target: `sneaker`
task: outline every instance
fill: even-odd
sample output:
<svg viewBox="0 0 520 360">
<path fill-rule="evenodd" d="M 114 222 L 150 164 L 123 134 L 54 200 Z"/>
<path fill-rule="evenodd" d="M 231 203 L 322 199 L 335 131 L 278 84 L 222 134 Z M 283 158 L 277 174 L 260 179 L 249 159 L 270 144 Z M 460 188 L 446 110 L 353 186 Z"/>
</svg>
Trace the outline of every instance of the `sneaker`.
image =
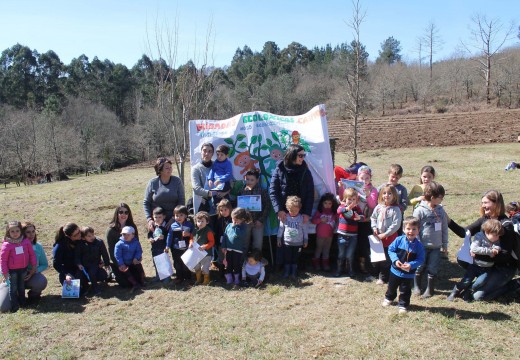
<svg viewBox="0 0 520 360">
<path fill-rule="evenodd" d="M 366 277 L 365 280 L 367 282 L 372 282 L 376 279 L 372 276 L 370 275 Z"/>
<path fill-rule="evenodd" d="M 400 314 L 406 314 L 408 312 L 406 308 L 404 307 L 399 307 L 398 312 Z"/>
<path fill-rule="evenodd" d="M 382 279 L 378 279 L 376 282 L 377 285 L 384 285 L 384 281 Z"/>
<path fill-rule="evenodd" d="M 507 166 L 506 164 L 505 170 L 508 171 L 516 169 L 517 165 L 515 162 L 510 162 Z"/>
<path fill-rule="evenodd" d="M 391 305 L 392 303 L 393 302 L 385 298 L 382 303 L 381 305 L 384 307 L 387 307 Z"/>
</svg>

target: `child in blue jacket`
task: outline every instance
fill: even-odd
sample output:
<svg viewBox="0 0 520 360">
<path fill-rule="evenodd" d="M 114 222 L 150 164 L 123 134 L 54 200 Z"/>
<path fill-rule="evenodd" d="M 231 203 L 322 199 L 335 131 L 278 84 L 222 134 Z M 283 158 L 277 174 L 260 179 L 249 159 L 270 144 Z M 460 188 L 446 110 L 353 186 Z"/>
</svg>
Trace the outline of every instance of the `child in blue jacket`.
<svg viewBox="0 0 520 360">
<path fill-rule="evenodd" d="M 418 219 L 410 215 L 404 220 L 403 225 L 404 235 L 399 236 L 392 242 L 388 248 L 388 254 L 391 261 L 391 268 L 388 286 L 382 305 L 384 307 L 390 306 L 397 295 L 398 286 L 400 292 L 398 301 L 399 313 L 406 313 L 410 302 L 413 281 L 417 267 L 424 263 L 425 253 L 424 248 L 418 238 L 420 223 Z"/>
<path fill-rule="evenodd" d="M 142 248 L 138 239 L 135 235 L 135 229 L 131 226 L 125 226 L 122 230 L 120 239 L 115 246 L 114 252 L 118 267 L 124 276 L 132 286 L 131 292 L 138 290 L 144 285 L 145 274 L 141 263 L 142 261 Z"/>
</svg>

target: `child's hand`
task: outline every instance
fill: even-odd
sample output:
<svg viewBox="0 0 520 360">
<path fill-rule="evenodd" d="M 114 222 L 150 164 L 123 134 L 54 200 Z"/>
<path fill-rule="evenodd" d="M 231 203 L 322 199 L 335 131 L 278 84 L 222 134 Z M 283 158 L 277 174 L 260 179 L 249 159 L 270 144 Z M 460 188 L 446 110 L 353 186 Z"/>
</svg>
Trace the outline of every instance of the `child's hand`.
<svg viewBox="0 0 520 360">
<path fill-rule="evenodd" d="M 191 248 L 193 247 L 193 243 L 191 241 L 188 247 Z"/>
<path fill-rule="evenodd" d="M 80 271 L 83 271 L 84 267 L 80 264 L 79 266 L 78 264 L 78 267 Z"/>
<path fill-rule="evenodd" d="M 135 266 L 136 265 L 140 264 L 140 261 L 134 258 L 132 262 Z"/>
<path fill-rule="evenodd" d="M 205 251 L 205 245 L 203 245 L 198 248 L 200 252 L 201 251 Z"/>
<path fill-rule="evenodd" d="M 304 243 L 303 246 L 303 248 L 307 248 L 308 244 L 309 243 Z"/>
<path fill-rule="evenodd" d="M 277 242 L 277 246 L 280 247 L 282 246 L 281 239 L 278 239 Z"/>
<path fill-rule="evenodd" d="M 209 188 L 213 188 L 214 186 L 213 181 L 212 180 L 208 180 L 208 186 Z"/>
<path fill-rule="evenodd" d="M 303 215 L 303 223 L 305 224 L 309 222 L 309 216 L 304 214 Z"/>
<path fill-rule="evenodd" d="M 223 262 L 224 267 L 227 268 L 228 267 L 228 263 L 226 259 L 224 259 Z"/>
<path fill-rule="evenodd" d="M 158 236 L 159 241 L 160 240 L 164 239 L 164 235 L 160 234 L 162 235 Z"/>
<path fill-rule="evenodd" d="M 217 186 L 222 183 L 221 182 L 220 180 L 216 180 L 214 183 L 214 186 Z"/>
<path fill-rule="evenodd" d="M 167 246 L 164 250 L 164 253 L 169 253 L 169 249 Z"/>
<path fill-rule="evenodd" d="M 356 213 L 354 213 L 353 220 L 358 221 L 361 219 L 359 215 Z"/>
<path fill-rule="evenodd" d="M 129 268 L 125 265 L 122 265 L 118 267 L 121 272 L 126 272 L 128 269 Z"/>
<path fill-rule="evenodd" d="M 258 286 L 262 285 L 263 281 L 262 280 L 258 280 L 256 286 Z"/>
<path fill-rule="evenodd" d="M 409 263 L 405 263 L 401 265 L 401 269 L 405 270 L 405 271 L 409 272 L 411 268 L 411 265 Z"/>
<path fill-rule="evenodd" d="M 152 238 L 149 238 L 149 241 L 152 245 L 155 240 Z"/>
<path fill-rule="evenodd" d="M 397 260 L 395 263 L 396 267 L 401 268 L 402 268 L 403 264 L 400 260 Z"/>
<path fill-rule="evenodd" d="M 499 252 L 499 250 L 497 249 L 492 249 L 492 252 L 490 256 L 493 257 L 495 257 Z"/>
<path fill-rule="evenodd" d="M 189 231 L 183 231 L 182 234 L 183 237 L 189 237 L 191 235 Z"/>
<path fill-rule="evenodd" d="M 323 215 L 320 217 L 320 219 L 322 223 L 326 223 L 327 221 L 327 216 Z"/>
<path fill-rule="evenodd" d="M 380 239 L 378 240 L 382 240 L 386 238 L 387 237 L 383 234 L 379 234 L 376 236 Z"/>
<path fill-rule="evenodd" d="M 67 274 L 65 278 L 66 283 L 69 285 L 71 284 L 72 279 L 73 279 L 71 275 Z"/>
<path fill-rule="evenodd" d="M 376 237 L 378 237 L 379 233 L 377 229 L 373 229 L 373 235 Z"/>
</svg>

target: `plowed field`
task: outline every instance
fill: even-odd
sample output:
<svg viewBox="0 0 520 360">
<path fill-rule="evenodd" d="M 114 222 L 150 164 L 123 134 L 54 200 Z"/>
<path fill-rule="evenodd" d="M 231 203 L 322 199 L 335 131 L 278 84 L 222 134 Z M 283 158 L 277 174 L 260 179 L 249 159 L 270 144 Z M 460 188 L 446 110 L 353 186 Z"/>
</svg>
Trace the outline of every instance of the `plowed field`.
<svg viewBox="0 0 520 360">
<path fill-rule="evenodd" d="M 422 114 L 406 116 L 393 116 L 373 118 L 360 119 L 359 136 L 359 148 L 364 150 L 383 148 L 438 146 L 469 144 L 516 142 L 520 131 L 520 108 L 511 110 L 504 110 L 458 113 L 432 114 Z M 328 120 L 328 126 L 330 137 L 337 138 L 336 151 L 346 151 L 352 147 L 352 127 L 347 120 Z"/>
</svg>

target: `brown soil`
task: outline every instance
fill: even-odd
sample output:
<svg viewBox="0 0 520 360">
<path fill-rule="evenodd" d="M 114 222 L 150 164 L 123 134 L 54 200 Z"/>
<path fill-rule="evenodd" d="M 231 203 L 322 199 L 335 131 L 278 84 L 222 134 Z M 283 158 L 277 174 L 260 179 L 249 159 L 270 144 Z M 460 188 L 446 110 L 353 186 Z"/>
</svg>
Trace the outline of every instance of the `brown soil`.
<svg viewBox="0 0 520 360">
<path fill-rule="evenodd" d="M 383 148 L 445 146 L 468 144 L 516 142 L 520 131 L 520 109 L 498 109 L 493 111 L 470 112 L 464 113 L 424 114 L 405 116 L 393 116 L 361 119 L 359 125 L 359 149 L 365 150 Z M 328 120 L 328 126 L 330 138 L 337 138 L 336 151 L 349 151 L 352 147 L 352 127 L 348 120 Z"/>
</svg>

